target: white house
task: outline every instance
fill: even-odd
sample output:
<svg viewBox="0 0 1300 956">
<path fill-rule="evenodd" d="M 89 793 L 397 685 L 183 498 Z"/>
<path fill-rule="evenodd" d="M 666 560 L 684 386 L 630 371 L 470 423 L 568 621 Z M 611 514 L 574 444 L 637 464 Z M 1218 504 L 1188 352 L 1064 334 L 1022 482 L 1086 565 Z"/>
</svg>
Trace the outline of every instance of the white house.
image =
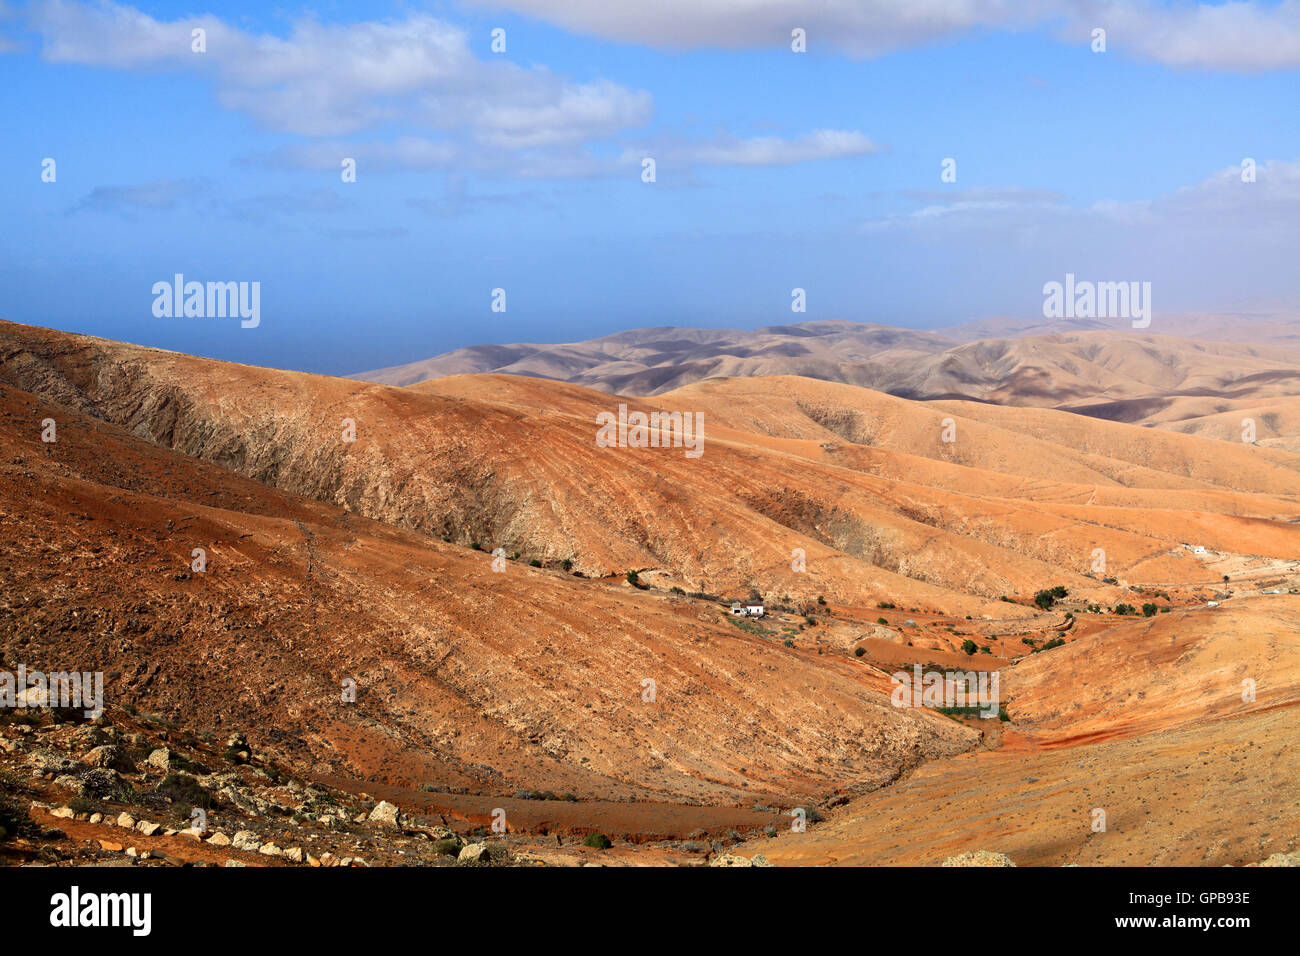
<svg viewBox="0 0 1300 956">
<path fill-rule="evenodd" d="M 759 617 L 764 617 L 765 611 L 764 606 L 760 604 L 747 604 L 733 603 L 729 612 L 734 616 Z"/>
</svg>

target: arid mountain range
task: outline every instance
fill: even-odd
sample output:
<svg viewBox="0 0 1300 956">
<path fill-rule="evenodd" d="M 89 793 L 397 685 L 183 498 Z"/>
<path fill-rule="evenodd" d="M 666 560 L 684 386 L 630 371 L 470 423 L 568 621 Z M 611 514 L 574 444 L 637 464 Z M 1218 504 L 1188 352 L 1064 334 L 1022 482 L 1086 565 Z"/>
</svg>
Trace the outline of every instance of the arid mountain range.
<svg viewBox="0 0 1300 956">
<path fill-rule="evenodd" d="M 993 849 L 1024 863 L 1242 863 L 1297 849 L 1300 802 L 1277 798 L 1297 778 L 1287 750 L 1300 700 L 1300 458 L 1295 417 L 1282 414 L 1256 445 L 1209 427 L 1232 409 L 1152 426 L 981 396 L 920 400 L 808 375 L 700 376 L 674 387 L 620 395 L 539 376 L 463 373 L 400 386 L 250 367 L 4 322 L 0 327 L 0 664 L 105 670 L 108 700 L 200 732 L 246 734 L 255 748 L 307 776 L 383 796 L 410 811 L 476 828 L 505 806 L 518 849 L 548 833 L 611 833 L 619 862 L 665 862 L 657 853 L 697 830 L 710 836 L 685 855 L 722 853 L 717 833 L 734 830 L 773 862 L 937 862 L 966 850 Z M 1239 359 L 1249 396 L 1203 398 L 1281 409 L 1289 399 L 1278 350 L 1228 343 L 1178 342 L 1176 370 L 1160 358 L 1173 340 L 1098 331 L 1003 340 L 1019 363 L 1075 375 L 1081 405 L 1112 399 L 1084 386 L 1107 368 L 1120 380 L 1212 391 Z M 915 666 L 1003 673 L 1005 720 L 891 706 L 892 672 Z M 697 459 L 674 447 L 600 447 L 596 419 L 624 404 L 632 411 L 702 414 L 706 446 Z M 790 807 L 817 807 L 827 821 L 783 836 Z M 768 614 L 752 622 L 730 614 L 733 599 L 763 601 Z M 1104 838 L 1088 827 L 1098 800 L 1113 811 Z M 346 679 L 357 685 L 356 704 L 339 702 Z M 1099 337 L 1086 376 L 1079 353 Z M 571 795 L 568 801 L 526 799 L 540 791 Z"/>
<path fill-rule="evenodd" d="M 1136 331 L 1117 321 L 1085 320 L 1026 322 L 992 321 L 929 332 L 839 321 L 810 322 L 751 331 L 669 328 L 634 330 L 584 342 L 549 345 L 489 345 L 461 349 L 415 363 L 357 374 L 358 379 L 403 386 L 450 375 L 493 373 L 542 377 L 621 394 L 658 395 L 704 379 L 792 375 L 850 384 L 916 400 L 963 399 L 997 404 L 1057 408 L 1100 418 L 1225 438 L 1240 438 L 1243 418 L 1252 418 L 1258 443 L 1298 449 L 1284 440 L 1300 423 L 1300 323 L 1275 317 L 1189 316 L 1162 319 L 1150 330 Z"/>
</svg>

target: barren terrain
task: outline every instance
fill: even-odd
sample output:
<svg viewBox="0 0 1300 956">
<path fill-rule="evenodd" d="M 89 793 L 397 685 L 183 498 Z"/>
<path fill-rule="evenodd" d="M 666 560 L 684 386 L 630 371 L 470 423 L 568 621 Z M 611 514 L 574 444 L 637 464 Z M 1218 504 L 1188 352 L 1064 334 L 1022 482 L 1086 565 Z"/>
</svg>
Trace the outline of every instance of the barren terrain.
<svg viewBox="0 0 1300 956">
<path fill-rule="evenodd" d="M 1172 396 L 1163 422 L 1042 407 L 1020 395 L 942 392 L 924 401 L 813 376 L 700 378 L 626 397 L 547 378 L 494 374 L 451 375 L 403 387 L 243 366 L 7 323 L 0 328 L 0 666 L 104 671 L 111 721 L 211 735 L 245 734 L 261 761 L 367 813 L 377 798 L 468 835 L 504 809 L 517 855 L 598 830 L 616 838 L 609 862 L 684 863 L 722 855 L 732 842 L 775 863 L 937 863 L 964 850 L 998 850 L 1019 863 L 1241 863 L 1293 850 L 1300 832 L 1288 746 L 1300 711 L 1300 463 L 1286 377 L 1256 378 L 1230 410 L 1181 396 L 1202 388 L 1227 396 L 1224 367 L 1247 378 L 1282 359 L 1238 344 L 1207 344 L 1175 371 L 1138 336 L 1115 342 L 1109 330 L 1036 338 L 961 346 L 979 362 L 1048 363 L 1057 384 L 1081 348 L 1098 348 L 1076 392 L 1096 405 L 1135 382 Z M 1001 674 L 1002 719 L 891 705 L 891 673 L 916 668 Z M 703 414 L 705 449 L 598 447 L 595 417 L 618 407 Z M 1254 445 L 1224 431 L 1247 406 L 1273 433 Z M 68 768 L 39 775 L 39 803 L 57 808 Z M 26 732 L 0 754 L 20 774 L 34 753 Z M 763 601 L 765 617 L 741 620 L 728 612 L 733 600 Z M 818 809 L 806 832 L 789 831 L 794 808 Z M 67 727 L 38 728 L 66 750 Z M 1089 829 L 1094 808 L 1108 812 L 1108 830 Z"/>
</svg>

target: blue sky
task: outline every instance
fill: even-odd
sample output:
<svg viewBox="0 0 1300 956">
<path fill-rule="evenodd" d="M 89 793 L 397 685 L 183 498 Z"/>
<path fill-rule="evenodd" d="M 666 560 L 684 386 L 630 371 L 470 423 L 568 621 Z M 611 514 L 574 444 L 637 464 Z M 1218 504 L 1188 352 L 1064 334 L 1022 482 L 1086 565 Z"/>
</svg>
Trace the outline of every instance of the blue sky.
<svg viewBox="0 0 1300 956">
<path fill-rule="evenodd" d="M 914 4 L 679 1 L 627 6 L 584 0 L 321 5 L 0 3 L 0 208 L 9 227 L 0 238 L 0 318 L 259 364 L 339 374 L 396 364 L 476 343 L 575 340 L 648 325 L 743 327 L 837 318 L 928 328 L 998 316 L 1040 316 L 1043 284 L 1064 276 L 1152 282 L 1155 314 L 1210 312 L 1296 311 L 1300 218 L 1300 4 L 1191 4 L 915 0 Z M 245 330 L 236 319 L 154 317 L 152 286 L 180 271 L 188 280 L 261 282 L 261 325 Z M 791 288 L 807 289 L 807 313 L 790 312 Z M 340 181 L 341 158 L 357 159 L 357 182 Z M 791 28 L 806 29 L 808 52 L 790 51 Z M 656 158 L 657 181 L 641 182 L 642 157 Z M 492 289 L 506 289 L 507 312 L 490 311 Z M 206 29 L 207 52 L 191 51 L 192 29 Z M 941 182 L 941 162 L 956 159 L 957 182 Z M 506 53 L 491 52 L 492 29 L 505 29 Z M 1256 182 L 1241 182 L 1244 157 L 1257 161 Z M 1095 27 L 1107 29 L 1106 52 L 1090 49 Z M 55 182 L 40 179 L 45 157 L 57 161 Z"/>
</svg>

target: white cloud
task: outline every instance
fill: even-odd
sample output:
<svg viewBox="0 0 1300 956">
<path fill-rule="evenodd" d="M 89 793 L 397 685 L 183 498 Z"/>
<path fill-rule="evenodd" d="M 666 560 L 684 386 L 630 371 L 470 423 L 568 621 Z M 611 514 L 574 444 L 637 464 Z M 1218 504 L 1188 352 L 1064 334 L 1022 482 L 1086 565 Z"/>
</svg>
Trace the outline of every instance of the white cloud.
<svg viewBox="0 0 1300 956">
<path fill-rule="evenodd" d="M 613 3 L 608 0 L 469 0 L 482 7 L 508 9 L 545 20 L 574 31 L 613 40 L 670 49 L 723 48 L 789 48 L 792 28 L 806 30 L 808 50 L 832 50 L 867 58 L 986 30 L 1014 30 L 1054 25 L 1070 43 L 1086 44 L 1094 27 L 1106 28 L 1110 51 L 1176 67 L 1250 71 L 1300 68 L 1300 0 L 1284 0 L 1277 4 L 1248 2 L 1160 4 L 1145 0 L 911 0 L 826 0 L 812 5 L 803 0 L 659 0 L 653 3 Z"/>
<path fill-rule="evenodd" d="M 652 141 L 652 149 L 633 156 L 627 147 L 627 135 L 650 122 L 654 107 L 652 94 L 600 79 L 575 83 L 542 66 L 522 67 L 501 58 L 475 58 L 464 30 L 435 18 L 414 13 L 403 20 L 337 25 L 299 19 L 283 37 L 245 32 L 210 16 L 163 22 L 128 6 L 47 0 L 32 7 L 29 18 L 46 61 L 135 70 L 191 71 L 212 77 L 221 106 L 248 115 L 267 128 L 309 138 L 256 159 L 299 167 L 336 170 L 344 157 L 356 158 L 361 169 L 468 169 L 527 178 L 557 178 L 614 175 L 639 167 L 641 155 L 654 155 L 679 166 L 712 165 L 770 166 L 873 153 L 879 148 L 857 131 L 819 130 L 792 138 L 716 136 L 709 140 Z M 206 53 L 192 52 L 191 31 L 206 30 Z M 386 138 L 347 142 L 345 137 L 382 129 Z"/>
<path fill-rule="evenodd" d="M 642 43 L 661 48 L 698 48 L 789 47 L 793 28 L 804 28 L 810 50 L 819 46 L 847 51 L 855 55 L 872 56 L 895 49 L 922 44 L 984 26 L 1012 26 L 1045 5 L 1039 0 L 888 0 L 823 0 L 812 5 L 804 0 L 661 0 L 639 3 L 617 3 L 606 0 L 470 0 L 480 6 L 508 9 L 552 22 L 568 29 L 628 43 Z"/>
<path fill-rule="evenodd" d="M 1249 72 L 1300 68 L 1300 0 L 1284 0 L 1276 5 L 1234 1 L 1221 4 L 1189 3 L 1158 6 L 1146 0 L 1119 2 L 1080 3 L 1071 34 L 1080 38 L 1094 27 L 1106 28 L 1109 49 L 1173 67 L 1225 70 Z"/>
<path fill-rule="evenodd" d="M 950 189 L 905 190 L 903 195 L 910 200 L 956 206 L 980 203 L 987 204 L 1038 203 L 1060 203 L 1064 197 L 1058 191 L 1015 187 L 971 187 L 963 189 Z"/>
<path fill-rule="evenodd" d="M 781 166 L 819 160 L 874 154 L 882 150 L 870 138 L 857 131 L 819 129 L 792 139 L 773 137 L 757 137 L 745 139 L 727 137 L 710 142 L 667 147 L 666 151 L 669 158 L 688 165 Z"/>
<path fill-rule="evenodd" d="M 1168 235 L 1184 237 L 1191 232 L 1226 235 L 1234 230 L 1260 235 L 1267 231 L 1294 244 L 1300 236 L 1300 161 L 1273 161 L 1258 163 L 1255 182 L 1243 182 L 1241 166 L 1232 166 L 1214 172 L 1201 181 L 1152 199 L 1128 201 L 1100 200 L 1085 206 L 1072 206 L 1056 191 L 990 187 L 956 190 L 946 195 L 941 189 L 904 192 L 908 199 L 929 203 L 916 211 L 876 219 L 864 224 L 864 231 L 953 229 L 998 231 L 1031 228 L 1126 230 L 1159 230 Z"/>
<path fill-rule="evenodd" d="M 74 213 L 83 211 L 124 213 L 129 214 L 140 211 L 173 209 L 183 200 L 189 199 L 203 192 L 208 188 L 206 183 L 200 180 L 177 180 L 165 178 L 141 184 L 121 186 L 100 186 L 95 188 L 69 211 Z"/>
<path fill-rule="evenodd" d="M 604 81 L 576 84 L 541 68 L 526 69 L 508 62 L 479 60 L 471 53 L 465 31 L 430 16 L 413 15 L 402 21 L 327 26 L 307 19 L 295 22 L 286 37 L 246 33 L 209 16 L 161 22 L 135 9 L 111 3 L 97 5 L 51 0 L 32 7 L 30 21 L 42 41 L 41 52 L 46 61 L 129 69 L 187 70 L 214 75 L 221 105 L 250 115 L 269 129 L 312 137 L 341 136 L 395 122 L 442 130 L 458 130 L 483 143 L 502 146 L 570 144 L 607 136 L 647 123 L 653 108 L 651 95 Z M 206 53 L 191 50 L 191 30 L 206 30 Z"/>
</svg>

